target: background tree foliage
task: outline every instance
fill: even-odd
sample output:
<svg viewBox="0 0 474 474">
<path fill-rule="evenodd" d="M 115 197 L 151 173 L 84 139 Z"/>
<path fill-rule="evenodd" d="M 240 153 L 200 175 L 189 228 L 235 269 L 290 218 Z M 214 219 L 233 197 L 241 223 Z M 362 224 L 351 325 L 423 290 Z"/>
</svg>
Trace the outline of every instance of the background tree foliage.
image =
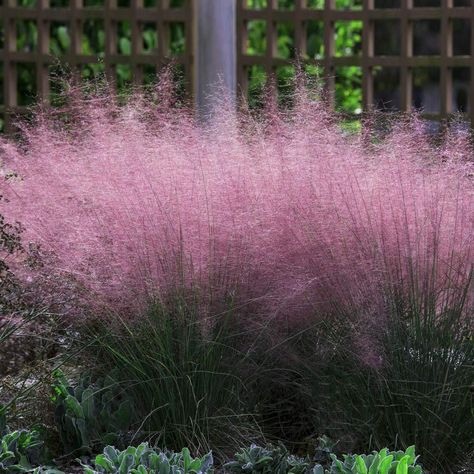
<svg viewBox="0 0 474 474">
<path fill-rule="evenodd" d="M 361 68 L 355 66 L 338 68 L 335 72 L 336 83 L 335 92 L 336 108 L 341 111 L 352 114 L 359 114 L 362 109 L 362 73 Z M 362 21 L 341 21 L 335 23 L 335 52 L 337 57 L 360 55 L 362 50 Z M 324 55 L 323 32 L 323 21 L 310 21 L 307 26 L 307 49 L 304 59 L 309 61 L 322 59 Z M 286 59 L 296 59 L 298 53 L 295 49 L 294 33 L 294 25 L 290 22 L 278 22 L 277 27 L 277 52 L 279 57 Z M 266 23 L 262 19 L 248 22 L 248 35 L 247 54 L 254 55 L 261 55 L 265 53 L 267 41 L 266 34 Z M 253 107 L 258 105 L 263 87 L 267 78 L 263 69 L 257 66 L 251 66 L 249 70 L 249 78 L 250 102 Z M 295 70 L 293 66 L 282 66 L 276 69 L 277 84 L 282 97 L 291 87 L 291 80 L 294 76 Z M 362 6 L 361 0 L 336 0 L 336 8 L 343 9 L 360 10 Z M 309 64 L 306 68 L 306 73 L 315 78 L 322 76 L 322 69 L 314 65 Z M 267 0 L 249 0 L 248 4 L 250 8 L 261 9 L 267 7 Z M 294 0 L 279 0 L 278 5 L 280 9 L 290 10 L 294 9 Z M 324 9 L 324 0 L 308 0 L 307 4 L 310 9 Z"/>
</svg>

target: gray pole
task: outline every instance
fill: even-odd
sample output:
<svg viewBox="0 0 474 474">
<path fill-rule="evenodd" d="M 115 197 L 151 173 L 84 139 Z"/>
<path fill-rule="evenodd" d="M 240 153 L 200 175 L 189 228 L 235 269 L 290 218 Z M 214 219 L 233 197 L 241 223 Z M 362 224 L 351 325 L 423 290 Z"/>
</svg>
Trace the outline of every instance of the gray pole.
<svg viewBox="0 0 474 474">
<path fill-rule="evenodd" d="M 197 17 L 196 31 L 195 70 L 195 81 L 196 103 L 199 116 L 204 120 L 208 119 L 212 114 L 217 101 L 222 94 L 222 87 L 231 100 L 235 102 L 237 84 L 236 69 L 237 56 L 236 45 L 236 0 L 195 0 L 196 8 L 195 13 Z"/>
</svg>

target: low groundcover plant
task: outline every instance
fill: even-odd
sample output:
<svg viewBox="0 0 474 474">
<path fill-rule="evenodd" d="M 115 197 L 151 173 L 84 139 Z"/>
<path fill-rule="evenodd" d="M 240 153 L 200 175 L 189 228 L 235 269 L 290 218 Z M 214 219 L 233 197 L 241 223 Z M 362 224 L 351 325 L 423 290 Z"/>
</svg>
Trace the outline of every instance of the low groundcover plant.
<svg viewBox="0 0 474 474">
<path fill-rule="evenodd" d="M 262 447 L 253 444 L 248 448 L 244 448 L 234 455 L 234 459 L 224 465 L 224 469 L 231 473 L 268 474 L 304 474 L 309 470 L 310 462 L 306 459 L 291 455 L 283 445 Z"/>
<path fill-rule="evenodd" d="M 181 452 L 177 453 L 167 452 L 162 452 L 152 449 L 147 443 L 143 443 L 136 447 L 130 447 L 123 451 L 119 451 L 112 446 L 108 446 L 104 449 L 103 454 L 96 456 L 93 467 L 84 464 L 84 474 L 211 474 L 214 472 L 213 467 L 213 458 L 211 452 L 201 458 L 192 458 L 188 449 L 184 448 Z"/>
<path fill-rule="evenodd" d="M 112 443 L 118 446 L 122 438 L 127 436 L 131 429 L 134 412 L 130 399 L 122 395 L 124 391 L 119 391 L 115 379 L 109 375 L 103 379 L 92 380 L 90 376 L 84 375 L 72 385 L 59 369 L 54 372 L 53 395 L 52 400 L 55 406 L 54 418 L 58 430 L 63 451 L 67 455 L 91 454 L 97 447 L 105 444 Z"/>
<path fill-rule="evenodd" d="M 331 455 L 332 459 L 332 464 L 328 470 L 324 470 L 321 465 L 316 465 L 313 470 L 313 474 L 423 474 L 423 470 L 421 466 L 416 464 L 415 446 L 411 446 L 405 451 L 390 452 L 385 448 L 378 452 L 376 451 L 369 455 L 344 455 L 343 461 L 339 460 L 335 455 Z"/>
<path fill-rule="evenodd" d="M 6 407 L 0 405 L 0 473 L 4 474 L 19 473 L 50 474 L 62 474 L 62 472 L 50 467 L 42 467 L 39 465 L 47 460 L 46 450 L 42 432 L 37 429 L 25 430 L 27 429 L 15 430 L 10 430 L 6 423 L 6 415 L 7 411 Z"/>
</svg>

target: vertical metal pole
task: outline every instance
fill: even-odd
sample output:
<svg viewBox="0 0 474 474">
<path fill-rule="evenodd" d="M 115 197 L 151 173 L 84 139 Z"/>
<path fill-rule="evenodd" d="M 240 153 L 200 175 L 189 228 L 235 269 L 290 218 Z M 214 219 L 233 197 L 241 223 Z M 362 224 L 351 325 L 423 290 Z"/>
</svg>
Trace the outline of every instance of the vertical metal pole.
<svg viewBox="0 0 474 474">
<path fill-rule="evenodd" d="M 195 78 L 196 104 L 199 117 L 203 120 L 208 120 L 212 115 L 219 100 L 222 96 L 222 89 L 235 104 L 237 81 L 236 6 L 236 0 L 196 0 L 196 23 L 197 35 L 195 55 Z"/>
<path fill-rule="evenodd" d="M 413 55 L 413 23 L 410 19 L 409 14 L 413 7 L 413 0 L 401 0 L 401 32 L 400 79 L 401 103 L 401 110 L 409 112 L 412 108 L 413 72 L 409 62 Z"/>
</svg>

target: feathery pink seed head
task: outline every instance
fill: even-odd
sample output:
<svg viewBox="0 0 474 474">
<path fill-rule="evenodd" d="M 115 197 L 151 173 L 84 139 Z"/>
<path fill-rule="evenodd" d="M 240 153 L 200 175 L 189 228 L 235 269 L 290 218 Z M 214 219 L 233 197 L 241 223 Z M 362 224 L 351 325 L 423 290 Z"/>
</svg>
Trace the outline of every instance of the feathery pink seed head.
<svg viewBox="0 0 474 474">
<path fill-rule="evenodd" d="M 188 285 L 216 295 L 235 289 L 241 298 L 258 300 L 263 317 L 281 317 L 287 320 L 324 317 L 343 312 L 369 326 L 381 324 L 388 315 L 386 294 L 396 288 L 403 292 L 428 282 L 445 298 L 471 271 L 474 233 L 473 152 L 465 135 L 453 133 L 441 147 L 430 144 L 417 119 L 400 122 L 383 142 L 367 144 L 370 137 L 346 137 L 339 131 L 335 118 L 315 98 L 299 89 L 294 112 L 283 113 L 271 105 L 263 119 L 245 113 L 237 117 L 224 105 L 219 123 L 204 130 L 195 123 L 187 107 L 175 108 L 165 82 L 155 104 L 136 93 L 126 106 L 119 108 L 107 95 L 74 101 L 70 115 L 78 118 L 68 126 L 61 126 L 60 118 L 39 119 L 36 126 L 25 130 L 26 145 L 17 146 L 3 140 L 0 144 L 1 170 L 15 170 L 20 177 L 1 184 L 11 201 L 0 209 L 9 219 L 23 222 L 27 238 L 55 257 L 46 262 L 50 274 L 70 275 L 85 290 L 83 297 L 118 310 L 128 306 L 142 308 L 151 296 L 164 294 L 176 285 Z M 368 354 L 366 359 L 379 360 L 377 355 Z"/>
</svg>

